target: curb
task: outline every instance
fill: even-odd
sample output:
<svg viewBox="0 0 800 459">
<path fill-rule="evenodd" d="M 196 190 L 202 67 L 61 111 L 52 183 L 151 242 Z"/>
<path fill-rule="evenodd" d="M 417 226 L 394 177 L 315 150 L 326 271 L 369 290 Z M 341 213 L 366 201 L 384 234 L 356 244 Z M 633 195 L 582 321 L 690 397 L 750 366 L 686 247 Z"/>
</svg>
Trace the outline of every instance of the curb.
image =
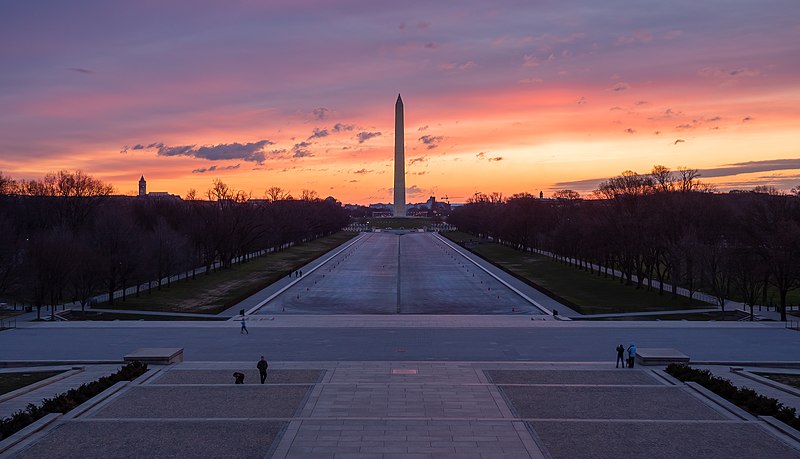
<svg viewBox="0 0 800 459">
<path fill-rule="evenodd" d="M 4 453 L 16 446 L 25 446 L 19 444 L 29 439 L 34 435 L 46 429 L 50 426 L 61 417 L 64 416 L 60 413 L 50 413 L 17 432 L 7 438 L 0 441 L 0 453 Z"/>
<path fill-rule="evenodd" d="M 731 416 L 735 416 L 737 420 L 754 421 L 758 419 L 737 406 L 714 393 L 697 383 L 689 381 L 684 383 L 699 395 L 707 399 L 719 407 L 716 411 Z"/>
</svg>

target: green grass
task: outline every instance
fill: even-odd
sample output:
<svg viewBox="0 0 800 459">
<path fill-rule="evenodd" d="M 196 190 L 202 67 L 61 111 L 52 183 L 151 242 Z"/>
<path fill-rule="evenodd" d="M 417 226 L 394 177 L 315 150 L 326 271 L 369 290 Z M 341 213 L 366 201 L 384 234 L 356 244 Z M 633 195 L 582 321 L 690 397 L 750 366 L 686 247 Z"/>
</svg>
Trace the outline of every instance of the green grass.
<svg viewBox="0 0 800 459">
<path fill-rule="evenodd" d="M 763 373 L 755 373 L 760 376 L 765 377 L 774 381 L 800 389 L 800 375 L 794 374 Z"/>
<path fill-rule="evenodd" d="M 714 307 L 709 304 L 679 296 L 675 297 L 665 292 L 663 296 L 658 295 L 657 290 L 649 291 L 644 287 L 636 290 L 635 285 L 628 286 L 621 284 L 618 279 L 605 278 L 553 260 L 549 257 L 526 253 L 501 245 L 479 240 L 473 236 L 460 232 L 451 232 L 444 235 L 457 242 L 466 242 L 466 246 L 475 253 L 517 276 L 532 283 L 579 313 L 590 314 L 659 311 Z"/>
<path fill-rule="evenodd" d="M 396 229 L 399 228 L 412 229 L 423 228 L 431 225 L 434 221 L 430 218 L 418 217 L 410 217 L 402 218 L 388 217 L 386 218 L 372 218 L 362 219 L 362 222 L 367 224 L 372 227 L 376 227 L 381 229 L 388 228 Z"/>
<path fill-rule="evenodd" d="M 254 259 L 246 263 L 236 264 L 228 269 L 223 269 L 207 274 L 198 274 L 195 280 L 184 280 L 173 282 L 170 287 L 163 286 L 160 291 L 154 288 L 150 294 L 143 290 L 139 297 L 129 296 L 125 302 L 117 298 L 114 304 L 103 304 L 98 307 L 105 309 L 118 309 L 216 314 L 234 305 L 285 276 L 289 272 L 306 264 L 356 236 L 356 233 L 340 232 L 333 235 L 325 237 L 275 253 Z"/>
<path fill-rule="evenodd" d="M 0 373 L 0 394 L 4 394 L 57 375 L 64 371 L 42 371 L 40 372 L 26 372 L 4 373 Z"/>
<path fill-rule="evenodd" d="M 225 320 L 227 319 L 213 316 L 205 317 L 161 315 L 126 313 L 117 313 L 94 311 L 72 311 L 67 318 L 70 321 L 112 321 L 116 320 L 127 321 L 136 321 L 140 320 L 147 321 L 212 321 Z"/>
</svg>

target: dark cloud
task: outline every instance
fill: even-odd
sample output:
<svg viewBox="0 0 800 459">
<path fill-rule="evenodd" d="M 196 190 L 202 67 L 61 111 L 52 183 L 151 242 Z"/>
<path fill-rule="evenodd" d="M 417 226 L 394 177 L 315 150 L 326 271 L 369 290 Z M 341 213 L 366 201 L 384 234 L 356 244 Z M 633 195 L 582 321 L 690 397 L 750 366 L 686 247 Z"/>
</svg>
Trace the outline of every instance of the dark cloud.
<svg viewBox="0 0 800 459">
<path fill-rule="evenodd" d="M 781 159 L 741 162 L 729 164 L 716 168 L 704 169 L 700 171 L 703 177 L 719 177 L 749 173 L 782 170 L 787 170 L 800 169 L 800 158 L 795 159 Z"/>
<path fill-rule="evenodd" d="M 415 195 L 426 194 L 426 192 L 422 189 L 415 185 L 406 188 L 407 194 L 411 195 Z"/>
<path fill-rule="evenodd" d="M 448 71 L 459 70 L 468 70 L 477 67 L 477 64 L 473 61 L 469 61 L 462 63 L 446 63 L 440 65 L 440 69 Z"/>
<path fill-rule="evenodd" d="M 310 157 L 314 155 L 308 148 L 313 144 L 310 142 L 304 141 L 295 144 L 292 148 L 292 156 L 295 158 Z"/>
<path fill-rule="evenodd" d="M 363 143 L 368 140 L 375 137 L 382 135 L 382 133 L 380 132 L 370 132 L 365 131 L 357 133 L 357 138 L 359 143 Z"/>
<path fill-rule="evenodd" d="M 414 175 L 424 175 L 428 173 L 427 171 L 420 171 L 418 172 L 412 172 L 409 174 Z"/>
<path fill-rule="evenodd" d="M 354 130 L 355 126 L 350 124 L 347 124 L 337 123 L 333 126 L 332 131 L 336 133 L 342 132 L 345 132 Z"/>
<path fill-rule="evenodd" d="M 677 145 L 678 143 L 682 143 L 687 142 L 683 139 L 676 139 L 673 143 L 673 145 Z"/>
<path fill-rule="evenodd" d="M 750 116 L 747 116 L 742 119 L 742 122 L 748 122 L 753 120 L 754 119 Z"/>
<path fill-rule="evenodd" d="M 308 137 L 309 141 L 311 139 L 321 138 L 325 137 L 329 135 L 329 133 L 327 129 L 323 129 L 315 128 L 314 127 L 312 135 Z"/>
<path fill-rule="evenodd" d="M 488 158 L 488 161 L 492 162 L 496 162 L 501 161 L 505 158 L 497 156 L 499 157 L 492 157 Z"/>
<path fill-rule="evenodd" d="M 685 123 L 676 126 L 676 129 L 691 129 L 695 127 L 695 125 L 689 123 Z"/>
<path fill-rule="evenodd" d="M 235 165 L 227 166 L 220 166 L 214 165 L 207 168 L 200 168 L 192 170 L 192 173 L 202 173 L 218 171 L 240 169 L 240 164 Z"/>
<path fill-rule="evenodd" d="M 268 140 L 263 140 L 256 142 L 243 144 L 239 143 L 223 144 L 197 147 L 196 145 L 169 146 L 159 142 L 153 143 L 147 145 L 137 144 L 131 147 L 125 146 L 122 150 L 123 153 L 131 150 L 148 150 L 153 149 L 157 150 L 157 155 L 166 157 L 181 156 L 193 157 L 212 161 L 227 160 L 233 160 L 237 159 L 261 164 L 265 161 L 264 147 L 274 143 Z"/>
<path fill-rule="evenodd" d="M 726 69 L 715 67 L 706 67 L 699 70 L 698 74 L 703 77 L 724 78 L 729 79 L 733 78 L 752 77 L 760 76 L 760 71 L 757 69 L 746 68 Z"/>
<path fill-rule="evenodd" d="M 408 166 L 412 165 L 416 163 L 424 163 L 428 161 L 428 158 L 424 156 L 420 156 L 420 157 L 413 158 L 408 161 Z"/>
<path fill-rule="evenodd" d="M 283 158 L 287 155 L 287 150 L 285 149 L 276 149 L 268 151 L 267 154 L 269 157 L 276 158 Z"/>
<path fill-rule="evenodd" d="M 622 108 L 618 106 L 614 106 L 609 109 L 609 111 L 619 111 L 623 110 Z"/>
<path fill-rule="evenodd" d="M 476 157 L 480 159 L 485 159 L 486 155 L 486 152 L 478 152 L 480 153 L 476 154 Z"/>
<path fill-rule="evenodd" d="M 587 102 L 586 98 L 583 96 L 582 96 L 577 100 L 577 104 L 580 105 L 585 105 Z"/>
<path fill-rule="evenodd" d="M 629 134 L 635 134 L 636 132 L 637 131 L 632 128 L 629 128 L 625 129 L 625 132 Z"/>
<path fill-rule="evenodd" d="M 420 136 L 419 141 L 426 145 L 426 147 L 428 150 L 436 148 L 441 141 L 443 140 L 443 136 L 437 136 L 425 135 L 421 137 Z"/>
<path fill-rule="evenodd" d="M 94 74 L 95 72 L 91 70 L 83 68 L 68 68 L 68 70 L 78 73 L 85 74 Z"/>
<path fill-rule="evenodd" d="M 608 90 L 615 92 L 621 92 L 630 89 L 630 85 L 624 82 L 618 82 Z"/>
<path fill-rule="evenodd" d="M 800 158 L 794 159 L 779 159 L 743 162 L 729 164 L 714 168 L 700 169 L 699 172 L 701 178 L 709 178 L 733 176 L 743 174 L 784 170 L 800 170 Z M 554 188 L 565 188 L 581 190 L 593 190 L 598 188 L 599 184 L 608 178 L 595 178 L 583 180 L 560 182 L 554 184 Z M 746 183 L 744 182 L 735 182 L 738 183 Z"/>
<path fill-rule="evenodd" d="M 353 172 L 355 174 L 367 174 L 373 172 L 372 170 L 368 170 L 364 168 L 360 169 Z"/>
<path fill-rule="evenodd" d="M 426 126 L 419 127 L 417 130 L 420 132 L 426 131 L 429 127 L 428 125 L 424 125 Z"/>
<path fill-rule="evenodd" d="M 639 106 L 646 105 L 650 102 L 643 100 L 642 100 L 635 102 L 635 104 L 633 105 Z"/>
<path fill-rule="evenodd" d="M 326 108 L 322 107 L 320 107 L 312 110 L 312 115 L 314 119 L 319 120 L 324 120 L 328 118 L 330 114 L 330 110 Z"/>
</svg>

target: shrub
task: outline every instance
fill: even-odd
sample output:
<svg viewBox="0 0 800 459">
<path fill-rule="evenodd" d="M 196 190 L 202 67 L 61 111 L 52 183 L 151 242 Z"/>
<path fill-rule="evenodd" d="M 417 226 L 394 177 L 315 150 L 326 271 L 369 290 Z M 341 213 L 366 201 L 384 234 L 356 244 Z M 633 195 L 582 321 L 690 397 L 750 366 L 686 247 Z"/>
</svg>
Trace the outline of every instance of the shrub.
<svg viewBox="0 0 800 459">
<path fill-rule="evenodd" d="M 666 371 L 679 380 L 695 382 L 737 405 L 752 414 L 760 416 L 771 416 L 800 431 L 800 420 L 797 416 L 795 408 L 786 407 L 776 399 L 764 396 L 749 388 L 738 388 L 728 380 L 714 375 L 709 370 L 699 370 L 684 364 L 672 364 L 667 365 Z"/>
<path fill-rule="evenodd" d="M 49 399 L 44 399 L 39 407 L 31 403 L 23 410 L 18 411 L 8 418 L 0 420 L 0 441 L 24 428 L 41 418 L 50 413 L 66 413 L 82 403 L 97 395 L 120 381 L 129 381 L 139 376 L 147 371 L 147 365 L 137 361 L 123 366 L 120 370 L 113 374 L 85 384 Z"/>
</svg>

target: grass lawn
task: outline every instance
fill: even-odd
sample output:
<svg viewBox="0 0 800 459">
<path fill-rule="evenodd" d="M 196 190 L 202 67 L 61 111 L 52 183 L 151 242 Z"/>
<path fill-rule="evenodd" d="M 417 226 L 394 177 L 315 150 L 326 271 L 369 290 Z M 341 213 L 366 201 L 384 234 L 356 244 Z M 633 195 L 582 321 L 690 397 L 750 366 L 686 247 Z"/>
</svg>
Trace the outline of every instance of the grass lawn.
<svg viewBox="0 0 800 459">
<path fill-rule="evenodd" d="M 234 305 L 283 277 L 289 272 L 306 264 L 356 236 L 358 233 L 340 232 L 333 235 L 325 237 L 275 253 L 268 254 L 245 263 L 235 264 L 229 269 L 223 269 L 207 274 L 198 274 L 195 280 L 173 282 L 170 287 L 163 286 L 160 291 L 154 288 L 150 295 L 144 289 L 139 297 L 129 296 L 125 302 L 117 298 L 113 304 L 105 303 L 97 307 L 104 309 L 123 309 L 216 314 Z"/>
<path fill-rule="evenodd" d="M 755 373 L 760 376 L 765 377 L 774 381 L 800 389 L 800 375 L 785 374 L 767 373 Z"/>
<path fill-rule="evenodd" d="M 583 314 L 592 314 L 672 310 L 713 307 L 706 303 L 679 296 L 674 298 L 669 294 L 659 295 L 657 290 L 649 292 L 644 287 L 637 290 L 634 285 L 628 286 L 620 284 L 619 280 L 604 278 L 552 260 L 548 257 L 535 254 L 524 253 L 501 245 L 489 242 L 469 244 L 469 241 L 477 242 L 477 238 L 468 234 L 459 232 L 452 232 L 443 234 L 456 242 L 467 242 L 467 247 L 475 253 L 521 278 L 525 279 L 551 293 L 558 301 L 565 300 L 566 305 Z"/>
<path fill-rule="evenodd" d="M 225 320 L 227 319 L 213 316 L 205 317 L 182 316 L 166 315 L 159 315 L 127 313 L 115 313 L 95 311 L 72 311 L 67 318 L 70 321 L 112 321 L 117 320 L 130 321 L 134 320 L 153 321 L 212 321 Z"/>
<path fill-rule="evenodd" d="M 0 310 L 0 319 L 5 319 L 14 318 L 14 317 L 25 313 L 25 311 L 23 310 L 7 310 L 3 309 L 5 310 Z"/>
<path fill-rule="evenodd" d="M 610 321 L 650 321 L 661 320 L 659 321 L 672 320 L 705 321 L 715 321 L 719 320 L 734 321 L 744 317 L 749 317 L 749 314 L 746 314 L 741 311 L 726 311 L 724 316 L 719 312 L 703 312 L 689 313 L 667 314 L 632 316 L 608 317 L 592 318 L 591 316 L 583 318 L 573 318 L 573 320 Z"/>
<path fill-rule="evenodd" d="M 398 228 L 413 229 L 426 227 L 431 225 L 434 221 L 430 218 L 418 217 L 409 217 L 403 218 L 388 217 L 384 218 L 368 218 L 362 219 L 362 222 L 374 227 L 383 229 L 388 227 L 389 228 L 397 229 Z"/>
<path fill-rule="evenodd" d="M 26 372 L 4 373 L 0 373 L 0 394 L 4 394 L 26 386 L 62 373 L 64 371 L 42 371 L 40 372 Z"/>
</svg>

